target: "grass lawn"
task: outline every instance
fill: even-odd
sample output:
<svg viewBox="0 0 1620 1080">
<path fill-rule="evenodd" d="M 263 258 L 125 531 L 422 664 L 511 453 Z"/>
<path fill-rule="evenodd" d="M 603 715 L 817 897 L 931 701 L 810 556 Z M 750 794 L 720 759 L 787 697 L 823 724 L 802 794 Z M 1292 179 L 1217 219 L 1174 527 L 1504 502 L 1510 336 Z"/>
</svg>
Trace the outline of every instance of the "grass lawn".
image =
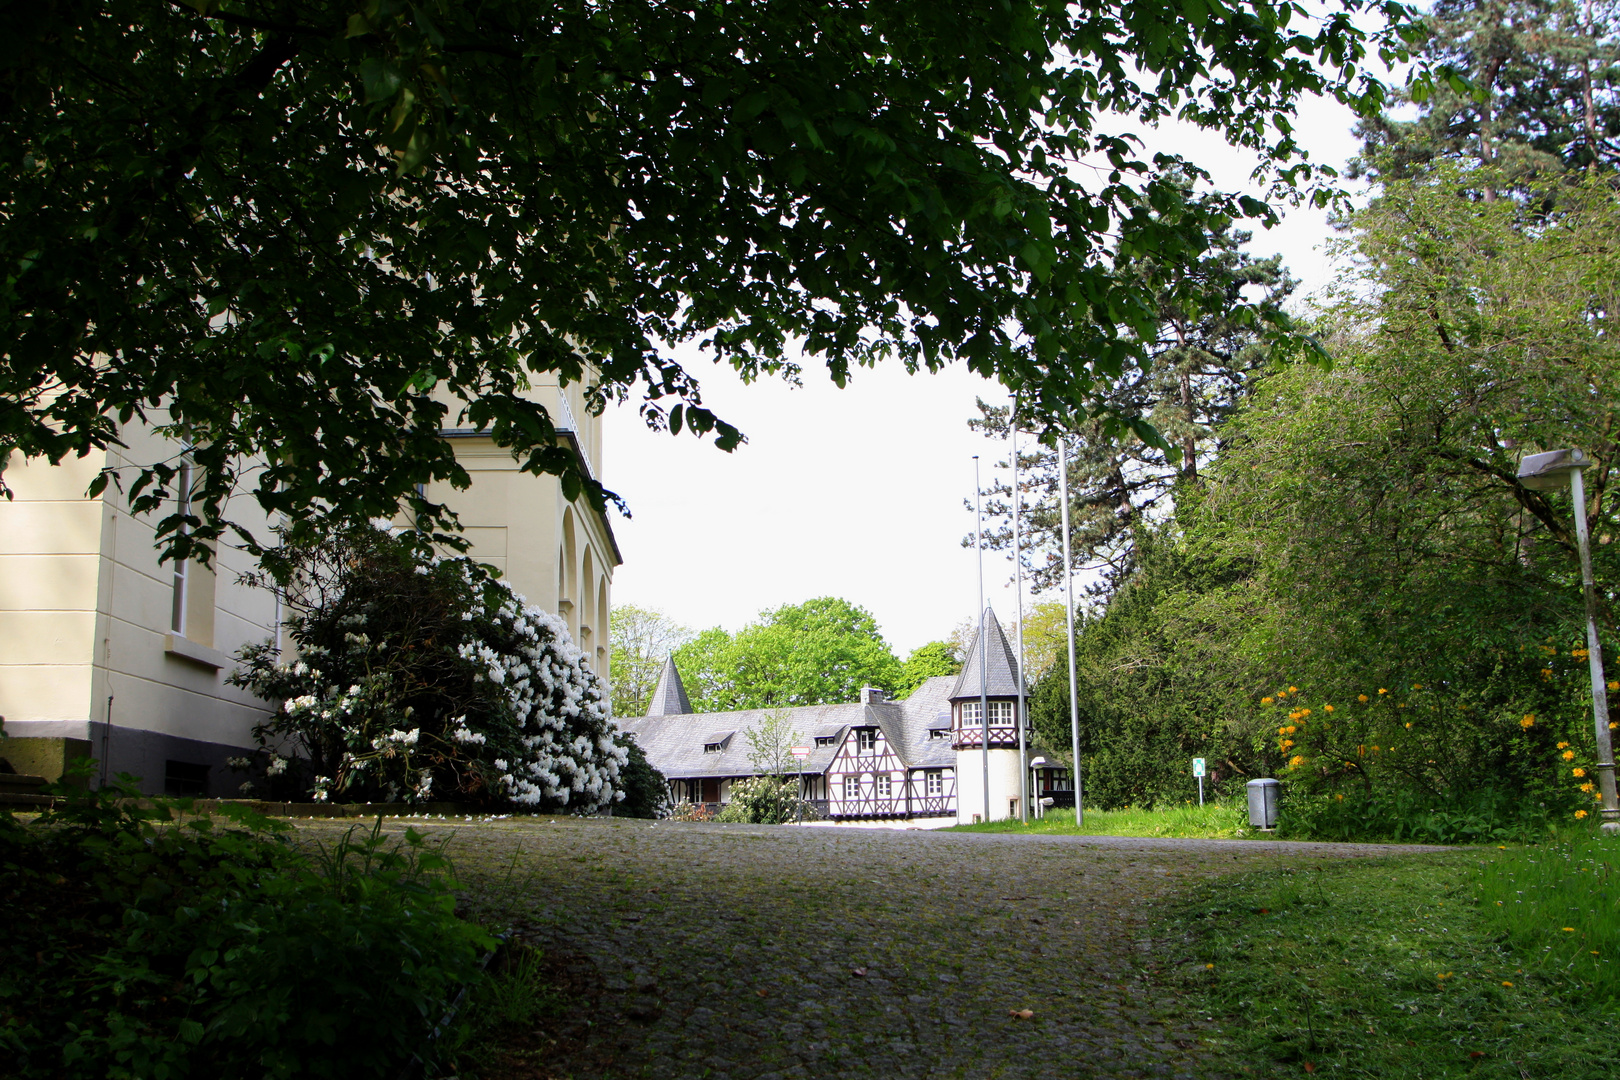
<svg viewBox="0 0 1620 1080">
<path fill-rule="evenodd" d="M 1077 827 L 1073 808 L 1050 810 L 1044 818 L 1023 825 L 1015 820 L 951 827 L 948 831 L 1033 834 L 1225 839 L 1237 838 L 1270 839 L 1271 834 L 1249 828 L 1246 803 L 1235 801 L 1220 803 L 1212 801 L 1201 807 L 1195 804 L 1150 810 L 1136 809 L 1105 811 L 1085 809 L 1083 827 Z"/>
<path fill-rule="evenodd" d="M 1620 843 L 1578 839 L 1529 847 L 1477 849 L 1446 855 L 1304 865 L 1281 852 L 1274 868 L 1201 885 L 1160 928 L 1149 969 L 1191 1010 L 1218 1025 L 1212 1041 L 1238 1075 L 1376 1077 L 1380 1080 L 1431 1080 L 1448 1077 L 1581 1080 L 1620 1076 L 1620 984 L 1614 966 L 1620 955 L 1620 901 L 1614 888 Z"/>
</svg>

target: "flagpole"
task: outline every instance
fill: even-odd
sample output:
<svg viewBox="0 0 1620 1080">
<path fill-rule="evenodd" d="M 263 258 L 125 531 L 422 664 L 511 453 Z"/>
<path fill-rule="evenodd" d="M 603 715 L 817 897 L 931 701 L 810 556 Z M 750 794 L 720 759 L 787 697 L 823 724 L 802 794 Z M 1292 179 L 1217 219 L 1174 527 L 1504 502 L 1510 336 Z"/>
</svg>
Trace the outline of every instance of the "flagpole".
<svg viewBox="0 0 1620 1080">
<path fill-rule="evenodd" d="M 1073 782 L 1076 824 L 1079 829 L 1083 824 L 1083 813 L 1078 719 L 1072 566 L 1070 535 L 1070 508 L 1068 474 L 1067 435 L 1060 437 L 1058 456 L 1062 510 L 1062 534 L 1064 578 L 1066 597 L 1066 626 L 1073 765 Z"/>
<path fill-rule="evenodd" d="M 1012 448 L 1013 492 L 1012 528 L 1018 615 L 1017 630 L 1018 674 L 1017 681 L 1018 697 L 1016 721 L 1018 733 L 1020 776 L 1020 818 L 1023 825 L 1029 822 L 1029 769 L 1027 765 L 1024 630 L 1025 613 L 1023 605 L 1021 551 L 1019 519 L 1021 508 L 1020 474 L 1016 414 L 1017 402 L 1016 397 L 1009 412 Z"/>
<path fill-rule="evenodd" d="M 989 735 L 987 704 L 987 653 L 985 647 L 983 556 L 981 491 L 980 482 L 979 456 L 974 454 L 976 527 L 976 544 L 978 560 L 978 596 L 979 618 L 977 637 L 980 667 L 981 756 L 983 777 L 983 816 L 981 820 L 987 824 L 990 820 L 989 771 L 988 747 Z"/>
</svg>

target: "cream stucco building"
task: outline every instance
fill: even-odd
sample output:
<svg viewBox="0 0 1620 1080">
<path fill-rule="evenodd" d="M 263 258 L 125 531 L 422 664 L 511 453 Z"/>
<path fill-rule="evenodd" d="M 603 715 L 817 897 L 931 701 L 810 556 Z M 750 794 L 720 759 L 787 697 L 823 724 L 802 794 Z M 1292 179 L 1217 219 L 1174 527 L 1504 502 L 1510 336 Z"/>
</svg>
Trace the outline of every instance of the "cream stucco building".
<svg viewBox="0 0 1620 1080">
<path fill-rule="evenodd" d="M 276 595 L 238 582 L 252 560 L 239 550 L 222 545 L 211 566 L 160 564 L 154 544 L 154 518 L 133 516 L 115 485 L 93 499 L 85 491 L 104 466 L 134 472 L 138 463 L 182 460 L 182 447 L 142 427 L 122 433 L 129 446 L 54 465 L 12 457 L 4 472 L 15 499 L 0 502 L 0 712 L 8 738 L 0 751 L 18 770 L 59 774 L 64 758 L 83 754 L 97 759 L 96 777 L 132 772 L 146 791 L 230 796 L 241 779 L 224 762 L 254 745 L 251 730 L 270 705 L 226 684 L 238 648 L 278 636 L 281 612 Z M 611 574 L 621 560 L 609 521 L 583 501 L 568 503 L 556 479 L 521 473 L 510 454 L 475 431 L 448 431 L 459 459 L 474 478 L 469 491 L 428 491 L 457 511 L 471 543 L 470 555 L 493 565 L 532 603 L 561 615 L 605 679 L 608 667 Z M 593 475 L 601 478 L 602 424 L 586 410 L 578 384 L 561 393 L 555 382 L 534 387 L 556 421 L 563 441 Z M 268 524 L 250 497 L 234 499 L 228 512 L 258 534 Z"/>
</svg>

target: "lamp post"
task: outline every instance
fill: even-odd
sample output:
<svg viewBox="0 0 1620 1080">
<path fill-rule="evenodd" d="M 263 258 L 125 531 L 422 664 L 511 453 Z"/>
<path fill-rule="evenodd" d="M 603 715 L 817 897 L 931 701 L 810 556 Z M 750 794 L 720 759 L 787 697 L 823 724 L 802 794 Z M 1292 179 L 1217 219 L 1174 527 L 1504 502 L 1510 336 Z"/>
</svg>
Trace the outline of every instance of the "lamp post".
<svg viewBox="0 0 1620 1080">
<path fill-rule="evenodd" d="M 1602 804 L 1602 832 L 1611 835 L 1620 834 L 1620 803 L 1617 799 L 1614 763 L 1605 680 L 1597 622 L 1597 602 L 1592 567 L 1582 471 L 1593 463 L 1580 449 L 1567 449 L 1524 456 L 1520 463 L 1517 478 L 1521 485 L 1532 490 L 1560 490 L 1567 481 L 1572 495 L 1576 532 L 1582 575 L 1586 622 L 1588 661 L 1592 692 L 1598 761 L 1595 765 Z"/>
</svg>

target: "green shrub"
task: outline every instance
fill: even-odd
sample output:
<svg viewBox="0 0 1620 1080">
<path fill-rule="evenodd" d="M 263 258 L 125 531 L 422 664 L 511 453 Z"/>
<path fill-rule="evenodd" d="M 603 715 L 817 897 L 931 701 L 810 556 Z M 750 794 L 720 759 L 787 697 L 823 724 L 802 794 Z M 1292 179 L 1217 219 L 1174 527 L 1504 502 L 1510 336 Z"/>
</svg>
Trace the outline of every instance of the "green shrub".
<svg viewBox="0 0 1620 1080">
<path fill-rule="evenodd" d="M 458 990 L 478 979 L 480 955 L 494 943 L 483 930 L 456 917 L 446 858 L 411 830 L 400 843 L 356 827 L 330 845 L 302 851 L 285 840 L 285 828 L 240 807 L 222 811 L 237 827 L 221 827 L 208 817 L 185 819 L 186 801 L 136 811 L 118 800 L 135 794 L 128 777 L 27 824 L 0 814 L 0 889 L 8 911 L 0 946 L 0 1047 L 10 1075 L 24 1078 L 140 1080 L 389 1076 L 414 1052 L 431 1053 L 428 1036 Z"/>
<path fill-rule="evenodd" d="M 760 776 L 734 782 L 730 791 L 730 800 L 717 815 L 717 821 L 739 823 L 776 824 L 797 821 L 803 805 L 797 796 L 797 780 L 783 780 Z"/>
<path fill-rule="evenodd" d="M 246 647 L 231 681 L 281 705 L 256 731 L 266 750 L 290 747 L 310 771 L 297 795 L 337 801 L 457 801 L 477 805 L 512 804 L 547 812 L 594 812 L 623 799 L 618 773 L 628 754 L 616 736 L 600 682 L 562 620 L 529 605 L 486 567 L 465 558 L 438 558 L 404 538 L 367 526 L 284 549 L 277 556 L 292 569 L 282 590 L 288 607 L 287 632 L 298 648 L 298 659 L 286 664 L 275 642 Z M 267 771 L 280 770 L 285 759 L 274 756 Z"/>
</svg>

